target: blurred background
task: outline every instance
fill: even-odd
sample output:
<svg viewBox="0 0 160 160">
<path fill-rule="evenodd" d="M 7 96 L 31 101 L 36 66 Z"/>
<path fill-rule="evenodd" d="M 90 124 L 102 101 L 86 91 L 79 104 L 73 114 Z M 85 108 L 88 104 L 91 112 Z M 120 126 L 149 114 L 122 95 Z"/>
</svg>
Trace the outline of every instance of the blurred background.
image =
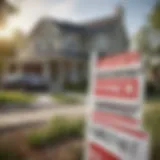
<svg viewBox="0 0 160 160">
<path fill-rule="evenodd" d="M 89 107 L 86 103 L 87 99 L 87 93 L 89 82 L 89 61 L 93 51 L 98 51 L 100 55 L 114 55 L 126 51 L 137 50 L 144 58 L 144 66 L 146 85 L 145 91 L 146 95 L 144 106 L 144 126 L 150 133 L 152 137 L 152 160 L 160 160 L 160 155 L 158 152 L 160 148 L 159 127 L 160 117 L 159 104 L 160 94 L 160 0 L 136 0 L 132 1 L 122 0 L 53 0 L 40 0 L 36 1 L 30 0 L 1 0 L 0 3 L 0 159 L 5 160 L 9 159 L 13 160 L 26 159 L 40 160 L 65 159 L 74 160 L 82 159 L 84 146 L 84 116 L 86 112 L 86 108 Z"/>
</svg>

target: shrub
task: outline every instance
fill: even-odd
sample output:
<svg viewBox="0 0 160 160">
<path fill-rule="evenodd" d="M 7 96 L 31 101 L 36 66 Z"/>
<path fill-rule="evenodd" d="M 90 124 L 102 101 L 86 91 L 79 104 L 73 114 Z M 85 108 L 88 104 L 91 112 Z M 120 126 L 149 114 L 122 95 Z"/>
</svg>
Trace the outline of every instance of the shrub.
<svg viewBox="0 0 160 160">
<path fill-rule="evenodd" d="M 82 119 L 81 119 L 74 121 L 70 122 L 70 127 L 69 125 L 70 129 L 70 137 L 83 137 L 84 129 L 84 120 Z"/>
<path fill-rule="evenodd" d="M 84 120 L 79 119 L 77 120 L 70 120 L 66 118 L 61 117 L 57 117 L 52 120 L 48 129 L 48 136 L 49 136 L 51 141 L 58 142 L 66 139 L 78 137 L 82 137 L 83 134 Z"/>
<path fill-rule="evenodd" d="M 84 92 L 87 90 L 87 82 L 88 81 L 85 80 L 81 81 L 77 83 L 66 82 L 64 85 L 65 90 L 69 91 L 73 91 Z"/>
<path fill-rule="evenodd" d="M 30 146 L 35 146 L 33 147 L 39 148 L 44 147 L 47 143 L 48 139 L 46 138 L 48 138 L 46 132 L 44 131 L 34 131 L 36 132 L 32 132 L 31 135 L 30 133 L 27 139 L 27 143 L 28 142 Z"/>
<path fill-rule="evenodd" d="M 60 117 L 56 117 L 52 119 L 50 125 L 49 125 L 47 133 L 48 133 L 48 137 L 52 143 L 53 142 L 56 143 L 62 140 L 67 138 L 69 133 L 69 126 L 68 119 L 66 118 Z"/>
<path fill-rule="evenodd" d="M 84 125 L 84 120 L 78 120 L 72 121 L 66 118 L 61 117 L 57 117 L 53 119 L 52 119 L 48 127 L 41 132 L 37 132 L 37 131 L 30 134 L 28 137 L 29 144 L 34 147 L 42 147 L 46 145 L 54 145 L 63 141 L 66 140 L 73 138 L 81 138 L 83 137 Z"/>
</svg>

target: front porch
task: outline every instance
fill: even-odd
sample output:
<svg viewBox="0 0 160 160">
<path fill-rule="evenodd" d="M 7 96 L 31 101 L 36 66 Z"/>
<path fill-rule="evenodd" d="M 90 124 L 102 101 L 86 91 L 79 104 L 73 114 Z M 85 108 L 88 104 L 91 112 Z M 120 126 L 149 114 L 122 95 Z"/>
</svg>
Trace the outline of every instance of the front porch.
<svg viewBox="0 0 160 160">
<path fill-rule="evenodd" d="M 10 60 L 5 64 L 4 69 L 4 76 L 7 75 L 14 73 L 20 73 L 18 74 L 27 73 L 33 73 L 39 75 L 43 77 L 49 81 L 50 89 L 50 91 L 63 91 L 64 89 L 64 84 L 68 82 L 71 83 L 77 83 L 86 79 L 87 66 L 87 62 L 83 60 L 77 60 L 73 59 L 69 60 L 57 58 L 58 59 L 44 59 L 46 60 L 39 59 L 21 60 Z"/>
</svg>

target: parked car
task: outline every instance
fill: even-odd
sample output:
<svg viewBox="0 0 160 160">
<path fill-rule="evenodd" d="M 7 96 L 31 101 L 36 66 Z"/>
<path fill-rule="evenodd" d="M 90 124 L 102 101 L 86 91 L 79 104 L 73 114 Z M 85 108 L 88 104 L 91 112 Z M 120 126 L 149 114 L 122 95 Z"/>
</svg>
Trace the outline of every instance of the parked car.
<svg viewBox="0 0 160 160">
<path fill-rule="evenodd" d="M 34 74 L 29 74 L 29 73 L 27 74 L 15 74 L 9 75 L 3 78 L 2 81 L 2 87 L 5 89 L 24 90 L 27 91 L 48 91 L 49 89 L 49 85 L 48 80 L 47 80 L 42 76 Z"/>
</svg>

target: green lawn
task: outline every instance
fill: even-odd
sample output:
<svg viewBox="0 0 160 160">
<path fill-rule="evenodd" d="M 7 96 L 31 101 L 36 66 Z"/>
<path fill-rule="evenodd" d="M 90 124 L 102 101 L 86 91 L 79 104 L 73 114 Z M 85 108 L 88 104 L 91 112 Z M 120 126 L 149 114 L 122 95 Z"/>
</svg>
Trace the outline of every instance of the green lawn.
<svg viewBox="0 0 160 160">
<path fill-rule="evenodd" d="M 0 94 L 0 103 L 28 103 L 32 102 L 35 98 L 35 96 L 33 94 L 25 93 L 17 91 L 1 91 Z"/>
<path fill-rule="evenodd" d="M 160 160 L 160 101 L 157 97 L 156 99 L 152 99 L 148 101 L 147 102 L 145 106 L 144 113 L 144 126 L 147 131 L 148 131 L 151 138 L 152 157 L 151 160 Z"/>
<path fill-rule="evenodd" d="M 55 94 L 54 96 L 53 94 L 53 99 L 60 103 L 69 104 L 76 104 L 80 103 L 80 100 L 77 98 L 73 96 L 70 96 L 62 94 Z"/>
<path fill-rule="evenodd" d="M 30 103 L 34 101 L 36 99 L 37 95 L 32 93 L 23 92 L 17 91 L 1 91 L 0 94 L 0 103 Z M 80 103 L 80 100 L 77 98 L 73 96 L 69 96 L 64 94 L 52 94 L 53 100 L 59 102 L 57 103 L 68 104 L 76 104 Z"/>
</svg>

